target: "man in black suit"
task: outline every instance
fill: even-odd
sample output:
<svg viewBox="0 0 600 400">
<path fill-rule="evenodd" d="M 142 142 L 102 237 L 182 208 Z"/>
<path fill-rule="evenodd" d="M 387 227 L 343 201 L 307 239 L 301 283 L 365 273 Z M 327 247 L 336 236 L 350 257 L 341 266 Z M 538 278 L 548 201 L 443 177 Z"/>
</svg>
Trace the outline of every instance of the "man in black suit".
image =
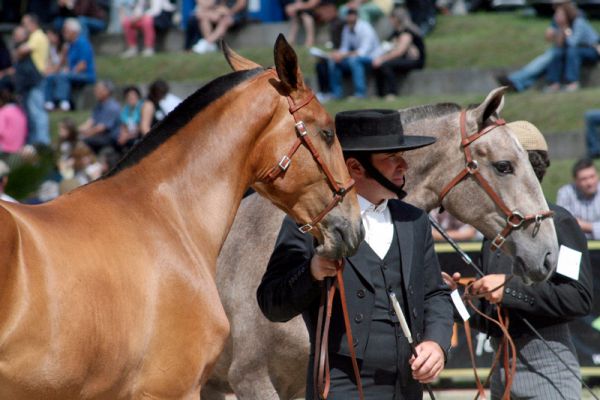
<svg viewBox="0 0 600 400">
<path fill-rule="evenodd" d="M 592 305 L 592 274 L 586 238 L 574 217 L 565 208 L 549 203 L 550 208 L 554 213 L 554 221 L 559 244 L 568 247 L 581 253 L 578 279 L 574 280 L 555 272 L 547 281 L 528 286 L 518 276 L 506 281 L 512 270 L 512 259 L 500 251 L 491 252 L 489 239 L 484 241 L 482 249 L 482 265 L 485 275 L 472 285 L 472 293 L 486 293 L 505 282 L 504 286 L 485 295 L 486 302 L 481 302 L 479 308 L 491 317 L 496 317 L 495 304 L 500 304 L 509 314 L 509 331 L 515 342 L 517 353 L 517 368 L 510 394 L 512 399 L 569 399 L 576 400 L 581 399 L 581 385 L 577 377 L 567 370 L 560 362 L 523 322 L 522 317 L 526 318 L 541 334 L 550 345 L 580 378 L 580 369 L 574 345 L 571 339 L 568 322 L 577 317 L 584 316 L 590 312 Z M 549 165 L 548 148 L 543 136 L 536 127 L 524 120 L 507 124 L 529 155 L 530 161 L 540 183 Z M 474 315 L 474 325 L 480 330 L 489 334 L 496 349 L 502 333 L 496 326 Z M 502 364 L 495 371 L 491 381 L 492 399 L 500 399 L 504 390 L 504 370 Z M 459 280 L 460 274 L 453 274 L 454 280 Z M 445 280 L 450 283 L 449 277 L 445 275 Z"/>
<path fill-rule="evenodd" d="M 355 350 L 358 359 L 362 384 L 366 399 L 422 399 L 422 384 L 433 381 L 443 369 L 452 332 L 452 308 L 447 287 L 442 280 L 426 213 L 397 199 L 402 187 L 407 166 L 402 156 L 403 152 L 425 146 L 434 142 L 432 137 L 403 135 L 399 112 L 391 110 L 362 110 L 342 112 L 336 115 L 336 127 L 350 175 L 356 182 L 362 219 L 366 232 L 365 239 L 354 256 L 346 258 L 343 274 Z M 283 224 L 267 269 L 257 293 L 258 301 L 262 311 L 272 321 L 286 322 L 301 312 L 310 333 L 311 353 L 307 378 L 307 400 L 316 398 L 312 381 L 316 323 L 322 282 L 325 277 L 335 276 L 337 261 L 319 257 L 310 237 L 299 232 L 298 226 L 287 217 Z M 329 399 L 358 399 L 340 303 L 337 297 L 334 305 L 329 337 L 331 384 Z M 417 343 L 417 357 L 412 357 L 409 345 L 403 336 L 389 297 L 392 292 L 396 294 Z"/>
</svg>

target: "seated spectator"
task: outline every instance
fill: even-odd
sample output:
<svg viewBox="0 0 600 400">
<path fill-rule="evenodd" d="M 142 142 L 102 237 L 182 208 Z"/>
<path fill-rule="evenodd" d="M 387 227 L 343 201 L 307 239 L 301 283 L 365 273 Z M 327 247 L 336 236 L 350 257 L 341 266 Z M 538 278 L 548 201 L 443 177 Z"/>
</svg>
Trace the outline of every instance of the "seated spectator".
<svg viewBox="0 0 600 400">
<path fill-rule="evenodd" d="M 5 193 L 5 189 L 8 184 L 8 176 L 10 172 L 10 169 L 8 165 L 5 161 L 0 160 L 0 200 L 10 202 L 17 202 L 15 199 Z"/>
<path fill-rule="evenodd" d="M 81 186 L 101 177 L 102 166 L 97 161 L 96 156 L 90 147 L 83 142 L 78 142 L 72 152 L 72 170 L 73 178 L 77 180 Z"/>
<path fill-rule="evenodd" d="M 117 146 L 126 149 L 130 148 L 140 137 L 140 127 L 142 102 L 141 98 L 141 94 L 139 90 L 136 86 L 129 86 L 124 89 L 123 94 L 125 104 L 122 109 L 120 117 L 120 133 L 117 142 Z"/>
<path fill-rule="evenodd" d="M 588 239 L 600 239 L 600 204 L 599 183 L 597 171 L 591 159 L 582 159 L 575 163 L 572 172 L 573 182 L 562 187 L 558 190 L 556 203 L 570 212 L 577 220 L 582 230 Z"/>
<path fill-rule="evenodd" d="M 59 32 L 53 29 L 48 29 L 46 33 L 49 43 L 49 55 L 46 66 L 45 71 L 45 75 L 53 74 L 59 72 L 61 68 L 65 65 L 66 60 L 67 48 L 64 44 L 61 36 Z"/>
<path fill-rule="evenodd" d="M 199 26 L 202 37 L 192 48 L 193 51 L 199 54 L 216 51 L 217 49 L 217 43 L 227 32 L 231 27 L 242 22 L 246 16 L 246 0 L 197 0 L 197 4 L 194 16 L 197 21 L 195 25 Z M 193 21 L 189 21 L 188 28 L 192 25 L 194 25 Z"/>
<path fill-rule="evenodd" d="M 55 20 L 54 27 L 57 31 L 62 31 L 65 20 L 69 18 L 76 18 L 79 22 L 81 26 L 81 34 L 89 38 L 89 34 L 94 34 L 105 30 L 107 26 L 107 22 L 108 14 L 106 10 L 100 6 L 96 0 L 58 0 L 59 9 L 58 16 Z"/>
<path fill-rule="evenodd" d="M 351 0 L 340 7 L 339 14 L 341 18 L 345 19 L 346 16 L 349 9 L 353 9 L 356 10 L 360 19 L 368 22 L 373 25 L 380 18 L 390 14 L 395 3 L 391 0 Z"/>
<path fill-rule="evenodd" d="M 572 2 L 568 2 L 557 8 L 556 19 L 557 26 L 561 30 L 564 37 L 562 46 L 554 49 L 553 56 L 548 69 L 547 76 L 548 86 L 547 90 L 552 92 L 560 90 L 562 81 L 565 82 L 564 90 L 570 92 L 575 91 L 579 89 L 580 70 L 582 62 L 597 62 L 599 57 L 598 51 L 596 49 L 599 37 L 598 34 L 584 16 L 580 13 Z"/>
<path fill-rule="evenodd" d="M 21 150 L 25 143 L 27 132 L 27 119 L 26 115 L 21 108 L 17 105 L 12 92 L 7 88 L 0 88 L 0 151 L 7 153 L 16 153 Z"/>
<path fill-rule="evenodd" d="M 394 30 L 388 39 L 389 49 L 383 54 L 373 59 L 372 64 L 376 79 L 378 95 L 389 99 L 393 99 L 398 95 L 397 82 L 398 75 L 406 75 L 410 70 L 423 68 L 425 61 L 425 45 L 418 27 L 412 23 L 409 15 L 405 9 L 401 8 L 396 8 L 392 13 L 390 20 Z"/>
<path fill-rule="evenodd" d="M 4 39 L 0 34 L 0 88 L 7 87 L 12 87 L 12 74 L 14 73 L 14 69 L 12 65 L 12 60 L 9 48 L 8 48 Z"/>
<path fill-rule="evenodd" d="M 62 163 L 69 159 L 75 146 L 78 141 L 79 134 L 77 125 L 75 123 L 71 118 L 65 116 L 58 124 L 58 142 L 57 146 L 58 152 L 58 159 L 59 171 Z"/>
<path fill-rule="evenodd" d="M 119 103 L 112 97 L 114 89 L 113 84 L 109 81 L 100 81 L 95 85 L 94 92 L 97 102 L 92 112 L 92 116 L 81 125 L 78 128 L 80 138 L 97 154 L 103 147 L 113 147 L 118 139 L 120 132 L 120 115 L 121 109 Z"/>
<path fill-rule="evenodd" d="M 156 35 L 155 23 L 163 30 L 168 29 L 174 8 L 173 4 L 168 0 L 122 0 L 119 12 L 127 46 L 127 50 L 121 56 L 127 58 L 138 55 L 137 35 L 137 31 L 142 31 L 144 40 L 144 49 L 141 56 L 150 56 L 155 53 Z"/>
<path fill-rule="evenodd" d="M 556 56 L 565 54 L 565 47 L 567 43 L 578 43 L 582 36 L 579 32 L 577 36 L 573 35 L 573 29 L 572 22 L 567 15 L 573 15 L 573 10 L 579 14 L 576 10 L 574 5 L 569 1 L 555 5 L 555 10 L 551 24 L 546 30 L 545 35 L 545 40 L 551 43 L 552 47 L 548 49 L 542 54 L 534 59 L 524 67 L 508 75 L 501 75 L 497 77 L 498 82 L 518 92 L 524 91 L 534 84 L 537 79 L 546 73 L 550 84 L 547 89 L 549 91 L 555 91 L 561 87 L 552 80 L 560 81 L 561 77 L 560 66 L 556 60 L 552 74 L 550 71 L 550 65 Z M 585 27 L 587 23 L 578 22 L 578 33 L 581 27 Z M 576 85 L 567 86 L 568 90 L 572 90 Z"/>
<path fill-rule="evenodd" d="M 472 226 L 462 222 L 447 212 L 448 211 L 440 213 L 438 208 L 430 212 L 430 214 L 440 225 L 444 229 L 451 239 L 458 241 L 463 241 L 478 240 L 482 238 L 482 235 Z M 435 241 L 445 241 L 444 237 L 434 228 L 432 228 L 432 236 Z"/>
<path fill-rule="evenodd" d="M 143 103 L 141 111 L 140 124 L 140 132 L 142 135 L 146 135 L 154 125 L 163 119 L 168 113 L 164 111 L 160 105 L 160 101 L 163 100 L 166 95 L 168 90 L 166 86 L 162 84 L 164 81 L 159 80 L 154 82 L 150 85 L 146 99 Z"/>
<path fill-rule="evenodd" d="M 373 27 L 367 22 L 359 19 L 356 10 L 350 9 L 346 15 L 345 24 L 342 31 L 342 39 L 340 48 L 333 52 L 329 61 L 329 70 L 330 88 L 334 98 L 339 99 L 343 97 L 342 75 L 346 70 L 351 73 L 354 86 L 354 96 L 358 98 L 365 98 L 367 95 L 366 74 L 365 70 L 370 68 L 372 62 L 380 53 L 380 45 L 378 36 Z"/>
<path fill-rule="evenodd" d="M 34 145 L 38 144 L 49 145 L 50 143 L 49 121 L 47 112 L 44 109 L 44 81 L 43 76 L 46 70 L 49 57 L 49 39 L 40 27 L 38 17 L 32 14 L 25 14 L 22 19 L 22 24 L 27 31 L 29 36 L 26 42 L 18 46 L 16 53 L 17 57 L 21 60 L 19 63 L 19 68 L 28 68 L 30 64 L 26 57 L 30 57 L 33 67 L 29 76 L 30 82 L 20 89 L 23 96 L 23 103 L 27 114 L 29 126 L 29 134 L 27 140 L 28 143 Z"/>
<path fill-rule="evenodd" d="M 67 53 L 67 64 L 61 71 L 47 76 L 46 89 L 46 101 L 45 105 L 47 110 L 53 110 L 57 102 L 61 110 L 68 111 L 71 109 L 71 93 L 72 85 L 82 85 L 94 83 L 96 79 L 96 75 L 93 48 L 87 37 L 81 34 L 81 26 L 78 20 L 71 18 L 65 21 L 63 29 L 63 35 L 69 46 Z"/>
<path fill-rule="evenodd" d="M 315 20 L 314 13 L 315 9 L 319 4 L 321 0 L 281 0 L 284 7 L 284 11 L 290 22 L 290 30 L 288 35 L 288 39 L 291 44 L 295 44 L 300 25 L 301 22 L 305 31 L 305 39 L 304 44 L 307 48 L 313 46 L 315 39 Z"/>
</svg>

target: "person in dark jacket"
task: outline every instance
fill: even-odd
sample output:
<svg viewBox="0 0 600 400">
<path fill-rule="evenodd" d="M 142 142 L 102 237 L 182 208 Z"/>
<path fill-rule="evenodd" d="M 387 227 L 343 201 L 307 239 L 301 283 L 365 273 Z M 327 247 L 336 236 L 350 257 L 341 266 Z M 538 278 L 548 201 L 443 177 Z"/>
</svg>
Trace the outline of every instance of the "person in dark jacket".
<svg viewBox="0 0 600 400">
<path fill-rule="evenodd" d="M 528 286 L 517 275 L 508 280 L 513 267 L 512 259 L 499 251 L 491 252 L 489 239 L 484 241 L 482 249 L 482 265 L 485 276 L 476 281 L 471 288 L 473 293 L 490 291 L 505 282 L 503 287 L 485 295 L 486 302 L 482 302 L 479 306 L 488 316 L 496 317 L 496 303 L 509 312 L 509 330 L 517 348 L 517 368 L 511 389 L 511 399 L 581 399 L 580 367 L 567 322 L 590 313 L 592 305 L 592 274 L 586 238 L 574 217 L 565 208 L 549 203 L 550 208 L 554 213 L 554 221 L 559 244 L 581 253 L 578 278 L 574 280 L 555 271 L 547 281 Z M 529 155 L 530 161 L 540 183 L 549 165 L 548 148 L 543 136 L 536 127 L 524 120 L 507 124 Z M 491 385 L 492 399 L 500 399 L 504 390 L 504 369 L 500 364 L 492 376 Z M 495 349 L 502 334 L 495 325 L 475 316 L 474 325 L 491 336 Z M 523 322 L 523 318 L 530 322 L 577 376 L 573 375 Z M 455 273 L 452 278 L 457 281 L 461 276 Z M 445 279 L 448 284 L 450 279 L 445 275 Z"/>
<path fill-rule="evenodd" d="M 392 110 L 362 110 L 337 113 L 335 123 L 350 175 L 355 181 L 366 235 L 356 254 L 345 259 L 343 275 L 356 355 L 359 361 L 360 375 L 366 399 L 422 399 L 422 384 L 433 381 L 443 369 L 452 332 L 452 307 L 447 286 L 442 282 L 439 264 L 434 250 L 429 221 L 425 212 L 399 200 L 407 166 L 402 156 L 403 152 L 433 143 L 432 137 L 403 135 L 399 112 Z M 257 293 L 259 305 L 265 316 L 272 321 L 285 322 L 301 313 L 311 336 L 311 360 L 308 367 L 306 399 L 317 398 L 312 380 L 317 316 L 323 278 L 335 275 L 337 261 L 320 257 L 310 236 L 302 234 L 291 219 L 285 218 L 266 271 Z M 339 298 L 335 299 L 329 335 L 331 389 L 328 398 L 332 400 L 358 398 Z M 392 292 L 396 294 L 416 341 L 418 357 L 412 357 L 408 342 L 403 336 L 389 296 Z"/>
</svg>

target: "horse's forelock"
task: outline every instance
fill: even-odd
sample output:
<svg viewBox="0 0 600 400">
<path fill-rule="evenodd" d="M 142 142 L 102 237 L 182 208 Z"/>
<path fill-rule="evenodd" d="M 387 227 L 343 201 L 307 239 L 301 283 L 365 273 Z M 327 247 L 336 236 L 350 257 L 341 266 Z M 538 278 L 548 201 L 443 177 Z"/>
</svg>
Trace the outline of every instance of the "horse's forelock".
<svg viewBox="0 0 600 400">
<path fill-rule="evenodd" d="M 458 104 L 452 103 L 439 103 L 437 104 L 433 104 L 418 106 L 400 110 L 401 117 L 401 121 L 403 125 L 413 122 L 425 119 L 441 117 L 447 115 L 458 112 L 462 109 Z"/>
</svg>

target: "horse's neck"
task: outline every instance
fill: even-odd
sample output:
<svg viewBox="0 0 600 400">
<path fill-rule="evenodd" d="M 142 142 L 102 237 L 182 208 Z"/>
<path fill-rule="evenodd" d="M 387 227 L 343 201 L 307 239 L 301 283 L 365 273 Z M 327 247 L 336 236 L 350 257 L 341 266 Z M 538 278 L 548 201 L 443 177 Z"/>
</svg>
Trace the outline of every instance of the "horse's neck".
<svg viewBox="0 0 600 400">
<path fill-rule="evenodd" d="M 129 197 L 128 202 L 134 209 L 139 204 L 145 218 L 155 218 L 193 243 L 202 243 L 204 256 L 213 265 L 230 228 L 242 197 L 252 178 L 249 168 L 249 159 L 261 130 L 270 122 L 273 107 L 245 98 L 243 91 L 234 90 L 200 113 L 156 150 L 145 157 L 137 164 L 122 171 L 109 179 L 107 183 L 121 189 L 117 193 Z M 246 105 L 241 114 L 232 114 L 232 103 L 237 101 Z"/>
<path fill-rule="evenodd" d="M 436 141 L 433 145 L 420 149 L 407 152 L 405 157 L 408 164 L 408 170 L 405 189 L 408 194 L 404 200 L 417 207 L 429 211 L 440 206 L 439 194 L 445 185 L 449 183 L 458 171 L 464 167 L 464 160 L 460 148 L 460 136 L 456 126 L 452 122 L 457 119 L 454 115 L 441 118 L 416 121 L 407 124 L 406 131 L 436 137 Z"/>
</svg>

